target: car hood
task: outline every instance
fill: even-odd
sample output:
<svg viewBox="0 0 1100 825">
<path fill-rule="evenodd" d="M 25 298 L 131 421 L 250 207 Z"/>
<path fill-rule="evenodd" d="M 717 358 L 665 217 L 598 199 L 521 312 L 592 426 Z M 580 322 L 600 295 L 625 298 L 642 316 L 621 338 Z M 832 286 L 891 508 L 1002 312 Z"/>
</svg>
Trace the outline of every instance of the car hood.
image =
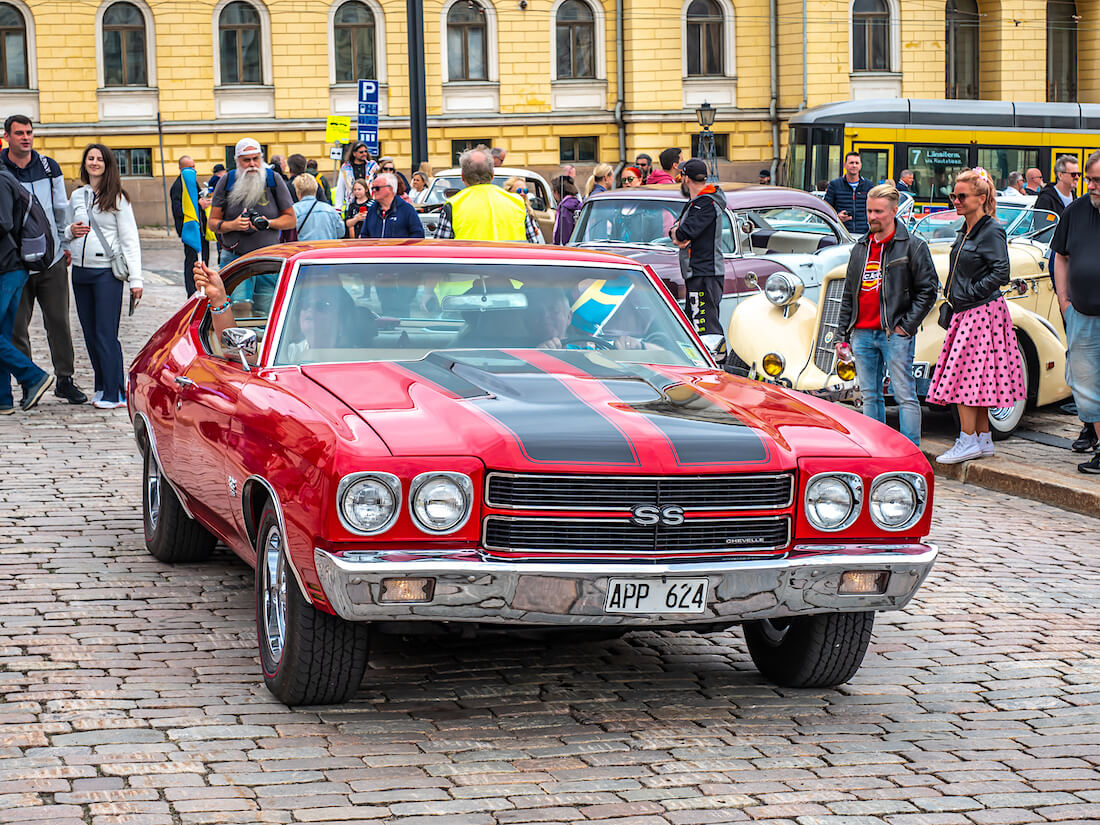
<svg viewBox="0 0 1100 825">
<path fill-rule="evenodd" d="M 791 469 L 805 455 L 866 457 L 868 439 L 855 432 L 867 419 L 857 414 L 832 416 L 828 406 L 791 392 L 714 370 L 614 362 L 593 351 L 483 350 L 434 352 L 420 360 L 363 364 L 302 366 L 302 373 L 351 407 L 373 428 L 394 455 L 470 455 L 479 457 L 492 469 L 523 471 L 677 473 Z"/>
</svg>

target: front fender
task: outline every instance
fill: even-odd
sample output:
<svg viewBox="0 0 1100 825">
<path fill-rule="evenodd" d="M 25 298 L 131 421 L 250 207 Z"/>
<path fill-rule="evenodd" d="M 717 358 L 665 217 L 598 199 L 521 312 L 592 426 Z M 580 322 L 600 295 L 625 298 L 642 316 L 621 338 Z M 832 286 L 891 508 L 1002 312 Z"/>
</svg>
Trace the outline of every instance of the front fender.
<svg viewBox="0 0 1100 825">
<path fill-rule="evenodd" d="M 1036 371 L 1035 404 L 1041 406 L 1063 400 L 1069 396 L 1071 392 L 1065 380 L 1065 368 L 1067 353 L 1065 341 L 1045 318 L 1027 309 L 1008 301 L 1009 314 L 1018 337 L 1026 352 L 1030 346 L 1036 358 Z"/>
<path fill-rule="evenodd" d="M 755 365 L 758 371 L 762 371 L 761 365 L 764 355 L 773 352 L 783 357 L 786 366 L 778 379 L 787 379 L 798 389 L 797 382 L 812 354 L 818 313 L 817 305 L 805 296 L 785 308 L 775 306 L 760 293 L 742 300 L 731 316 L 727 336 L 731 350 L 749 366 Z"/>
</svg>

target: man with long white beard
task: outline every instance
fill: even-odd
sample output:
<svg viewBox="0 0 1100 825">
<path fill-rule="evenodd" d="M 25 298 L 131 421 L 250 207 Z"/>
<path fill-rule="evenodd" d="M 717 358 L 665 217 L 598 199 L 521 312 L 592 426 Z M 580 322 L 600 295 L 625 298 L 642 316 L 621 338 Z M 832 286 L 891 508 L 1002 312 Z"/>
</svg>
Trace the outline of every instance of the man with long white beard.
<svg viewBox="0 0 1100 825">
<path fill-rule="evenodd" d="M 293 199 L 282 177 L 264 164 L 259 143 L 250 137 L 237 142 L 235 149 L 236 167 L 219 180 L 212 197 L 209 225 L 219 236 L 222 249 L 218 265 L 223 267 L 247 253 L 279 242 L 280 230 L 296 227 Z M 250 302 L 257 311 L 266 312 L 274 289 L 275 276 L 259 276 L 241 283 L 231 297 L 234 303 Z"/>
</svg>

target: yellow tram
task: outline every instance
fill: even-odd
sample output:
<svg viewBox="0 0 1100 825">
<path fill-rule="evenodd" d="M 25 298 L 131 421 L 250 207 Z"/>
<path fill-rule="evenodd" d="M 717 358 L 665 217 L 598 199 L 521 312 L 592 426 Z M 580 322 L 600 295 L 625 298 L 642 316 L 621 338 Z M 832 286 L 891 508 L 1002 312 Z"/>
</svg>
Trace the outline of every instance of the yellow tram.
<svg viewBox="0 0 1100 825">
<path fill-rule="evenodd" d="M 999 190 L 1005 188 L 1010 171 L 1039 168 L 1048 182 L 1053 179 L 1053 165 L 1060 155 L 1074 156 L 1082 166 L 1090 153 L 1100 147 L 1100 104 L 1050 103 L 1015 103 L 1006 101 L 891 99 L 843 101 L 809 109 L 792 116 L 786 169 L 788 185 L 810 191 L 824 187 L 825 182 L 842 174 L 842 159 L 849 150 L 861 153 L 864 177 L 876 183 L 888 179 L 897 180 L 903 168 L 914 172 L 913 193 L 918 207 L 945 207 L 956 175 L 964 169 L 980 165 L 991 173 Z M 1084 193 L 1083 175 L 1079 182 L 1079 195 Z"/>
</svg>

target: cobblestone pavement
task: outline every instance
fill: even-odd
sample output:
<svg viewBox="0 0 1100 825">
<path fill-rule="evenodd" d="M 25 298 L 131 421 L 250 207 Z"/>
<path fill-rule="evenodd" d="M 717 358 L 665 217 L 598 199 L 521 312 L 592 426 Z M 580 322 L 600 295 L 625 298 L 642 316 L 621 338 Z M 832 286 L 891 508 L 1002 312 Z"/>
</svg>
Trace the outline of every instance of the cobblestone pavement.
<svg viewBox="0 0 1100 825">
<path fill-rule="evenodd" d="M 168 825 L 174 823 L 394 822 L 403 825 L 501 825 L 600 822 L 604 825 L 659 825 L 746 821 L 809 825 L 953 825 L 1100 821 L 1100 521 L 952 482 L 939 483 L 934 534 L 943 559 L 908 610 L 880 616 L 866 664 L 851 683 L 836 690 L 791 691 L 771 687 L 755 673 L 738 631 L 709 635 L 639 632 L 614 641 L 550 644 L 511 639 L 452 641 L 383 639 L 356 700 L 337 708 L 285 708 L 263 689 L 254 650 L 252 572 L 224 550 L 208 564 L 168 567 L 148 557 L 141 543 L 139 464 L 124 412 L 63 405 L 51 397 L 37 411 L 0 421 L 0 823 Z M 125 331 L 127 353 L 182 297 L 180 287 L 150 280 L 147 300 Z"/>
</svg>

